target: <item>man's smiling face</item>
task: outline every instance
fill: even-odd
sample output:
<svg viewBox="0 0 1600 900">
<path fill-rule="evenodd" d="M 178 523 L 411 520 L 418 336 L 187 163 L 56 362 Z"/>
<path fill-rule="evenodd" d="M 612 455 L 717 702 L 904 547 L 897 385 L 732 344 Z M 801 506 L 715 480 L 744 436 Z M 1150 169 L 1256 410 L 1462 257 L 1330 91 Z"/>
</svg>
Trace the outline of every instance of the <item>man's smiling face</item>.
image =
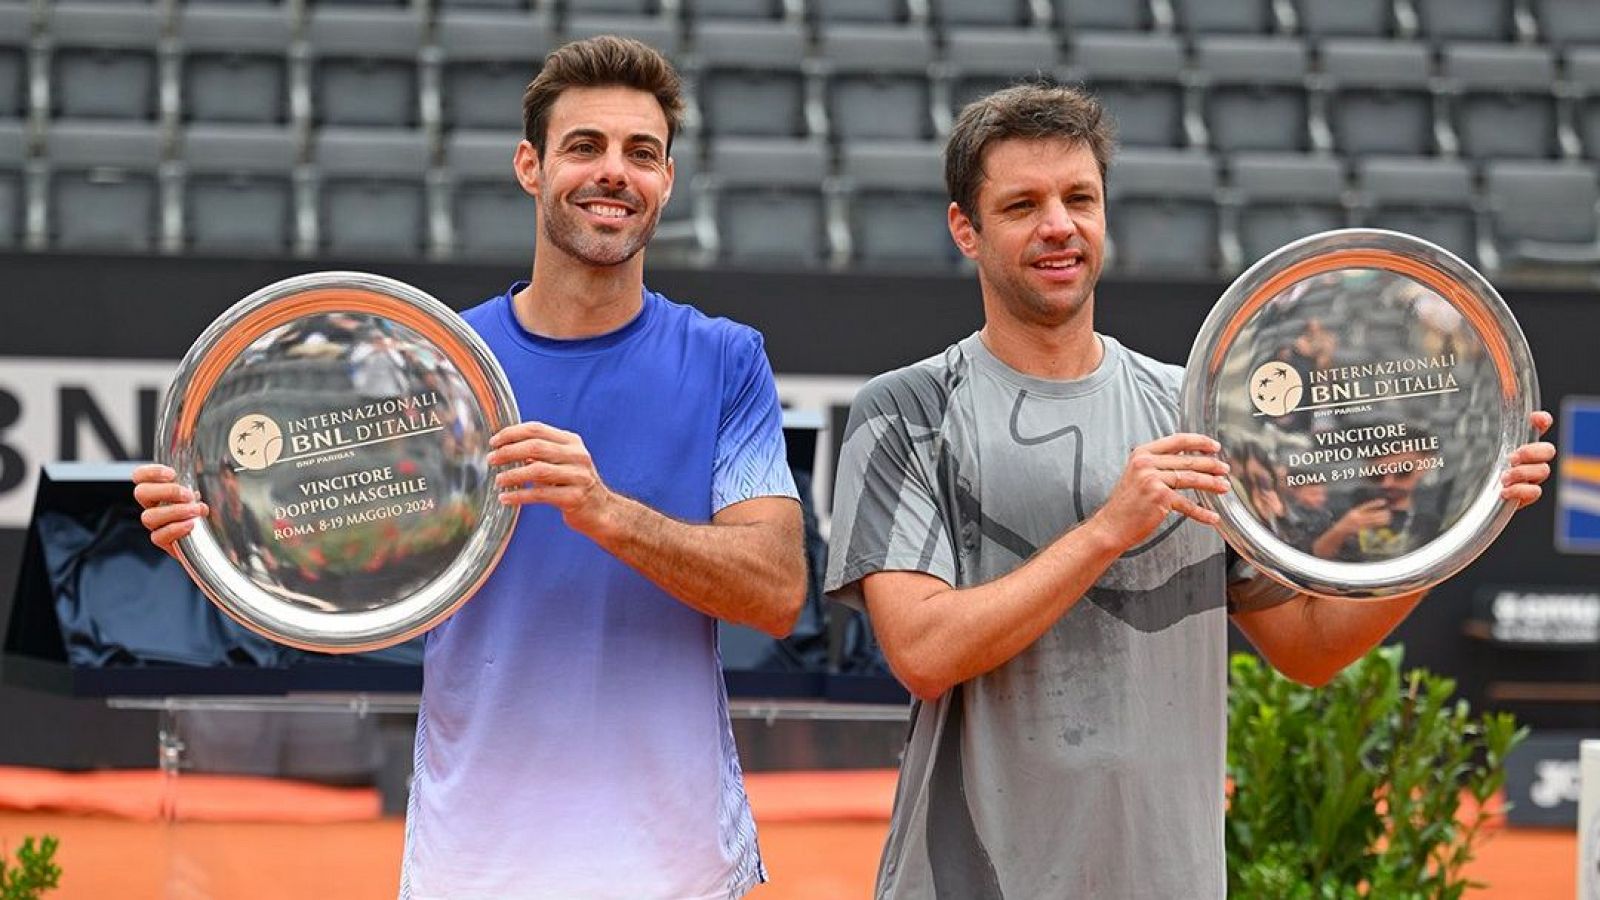
<svg viewBox="0 0 1600 900">
<path fill-rule="evenodd" d="M 667 155 L 668 123 L 660 105 L 652 94 L 624 86 L 568 89 L 557 98 L 550 111 L 542 161 L 526 148 L 518 154 L 519 175 L 525 187 L 538 198 L 542 234 L 559 250 L 591 266 L 614 266 L 630 260 L 649 243 L 672 187 L 673 167 Z"/>
</svg>

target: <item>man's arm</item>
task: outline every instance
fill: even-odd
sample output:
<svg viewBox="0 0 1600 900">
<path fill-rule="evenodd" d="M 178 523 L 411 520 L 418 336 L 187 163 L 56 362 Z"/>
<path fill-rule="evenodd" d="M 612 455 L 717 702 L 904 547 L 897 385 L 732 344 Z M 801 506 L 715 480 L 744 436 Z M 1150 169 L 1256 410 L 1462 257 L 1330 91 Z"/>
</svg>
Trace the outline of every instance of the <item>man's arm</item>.
<svg viewBox="0 0 1600 900">
<path fill-rule="evenodd" d="M 879 571 L 862 578 L 862 589 L 871 622 L 892 669 L 911 692 L 924 699 L 935 699 L 955 685 L 997 668 L 1027 648 L 1068 611 L 1122 553 L 1146 539 L 1172 510 L 1206 524 L 1215 524 L 1217 516 L 1180 493 L 1188 488 L 1224 493 L 1226 465 L 1211 455 L 1218 449 L 1214 441 L 1204 436 L 1181 434 L 1163 438 L 1136 449 L 1106 504 L 1089 519 L 1061 536 L 1016 570 L 983 585 L 956 590 L 940 579 L 921 572 Z"/>
<path fill-rule="evenodd" d="M 1312 687 L 1320 687 L 1383 640 L 1415 607 L 1426 592 L 1373 600 L 1339 599 L 1298 595 L 1279 605 L 1254 611 L 1234 613 L 1233 621 L 1261 654 L 1275 668 L 1289 678 Z"/>
<path fill-rule="evenodd" d="M 1349 600 L 1296 595 L 1279 605 L 1234 614 L 1233 621 L 1269 663 L 1290 678 L 1313 687 L 1324 685 L 1342 670 L 1381 642 L 1415 607 L 1426 591 L 1379 600 Z M 1539 500 L 1556 451 L 1553 444 L 1537 441 L 1521 446 L 1510 455 L 1508 470 L 1502 478 L 1502 498 L 1516 502 L 1519 509 Z M 1530 419 L 1536 435 L 1542 435 L 1554 421 L 1546 411 L 1536 411 Z"/>
<path fill-rule="evenodd" d="M 757 628 L 778 638 L 790 633 L 806 597 L 801 511 L 798 502 L 788 497 L 759 497 L 731 504 L 714 514 L 712 524 L 687 524 L 610 490 L 601 479 L 580 436 L 537 422 L 525 422 L 503 430 L 492 439 L 491 466 L 515 466 L 496 475 L 503 504 L 542 503 L 559 508 L 567 524 L 640 572 L 686 605 L 712 616 Z"/>
</svg>

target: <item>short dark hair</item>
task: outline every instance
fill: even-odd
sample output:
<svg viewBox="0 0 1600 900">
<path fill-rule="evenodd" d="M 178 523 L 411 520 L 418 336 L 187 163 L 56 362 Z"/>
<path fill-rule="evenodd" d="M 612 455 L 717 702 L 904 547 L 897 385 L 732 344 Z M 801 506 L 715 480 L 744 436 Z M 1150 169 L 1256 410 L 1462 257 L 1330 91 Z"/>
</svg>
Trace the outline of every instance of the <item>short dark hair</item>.
<svg viewBox="0 0 1600 900">
<path fill-rule="evenodd" d="M 560 94 L 571 88 L 623 86 L 652 94 L 660 105 L 668 124 L 668 150 L 682 122 L 684 106 L 679 75 L 663 55 L 640 41 L 611 35 L 601 35 L 568 43 L 550 52 L 537 76 L 528 84 L 523 97 L 524 138 L 534 147 L 541 158 L 545 149 L 550 111 Z"/>
<path fill-rule="evenodd" d="M 1062 139 L 1087 146 L 1096 158 L 1103 185 L 1115 146 L 1115 126 L 1099 101 L 1087 92 L 1073 87 L 1037 82 L 1008 87 L 968 104 L 959 114 L 947 142 L 944 161 L 946 185 L 951 198 L 977 227 L 976 200 L 984 178 L 983 155 L 990 144 L 1009 139 Z"/>
</svg>

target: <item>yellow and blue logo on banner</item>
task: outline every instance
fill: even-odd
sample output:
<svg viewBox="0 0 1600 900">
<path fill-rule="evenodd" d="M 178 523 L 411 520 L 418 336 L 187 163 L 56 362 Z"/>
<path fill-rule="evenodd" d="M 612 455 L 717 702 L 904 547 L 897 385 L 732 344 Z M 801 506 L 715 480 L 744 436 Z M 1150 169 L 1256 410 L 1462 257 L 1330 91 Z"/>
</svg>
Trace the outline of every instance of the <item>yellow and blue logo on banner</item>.
<svg viewBox="0 0 1600 900">
<path fill-rule="evenodd" d="M 1600 553 L 1600 397 L 1567 397 L 1562 404 L 1562 425 L 1558 472 L 1556 542 L 1563 552 Z"/>
</svg>

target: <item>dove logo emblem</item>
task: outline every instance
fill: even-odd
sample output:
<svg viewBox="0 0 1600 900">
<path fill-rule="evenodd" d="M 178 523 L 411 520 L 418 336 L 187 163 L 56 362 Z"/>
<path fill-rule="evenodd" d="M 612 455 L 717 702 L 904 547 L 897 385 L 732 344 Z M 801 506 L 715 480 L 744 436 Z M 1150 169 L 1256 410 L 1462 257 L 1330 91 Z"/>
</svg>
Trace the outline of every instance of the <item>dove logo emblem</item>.
<svg viewBox="0 0 1600 900">
<path fill-rule="evenodd" d="M 238 419 L 229 430 L 228 447 L 235 462 L 243 469 L 252 470 L 265 469 L 278 461 L 282 455 L 283 438 L 280 426 L 270 418 L 259 414 L 250 414 Z"/>
<path fill-rule="evenodd" d="M 1271 362 L 1258 367 L 1251 376 L 1250 387 L 1252 402 L 1259 413 L 1269 416 L 1284 416 L 1298 407 L 1303 394 L 1303 382 L 1299 372 L 1285 363 Z"/>
</svg>

